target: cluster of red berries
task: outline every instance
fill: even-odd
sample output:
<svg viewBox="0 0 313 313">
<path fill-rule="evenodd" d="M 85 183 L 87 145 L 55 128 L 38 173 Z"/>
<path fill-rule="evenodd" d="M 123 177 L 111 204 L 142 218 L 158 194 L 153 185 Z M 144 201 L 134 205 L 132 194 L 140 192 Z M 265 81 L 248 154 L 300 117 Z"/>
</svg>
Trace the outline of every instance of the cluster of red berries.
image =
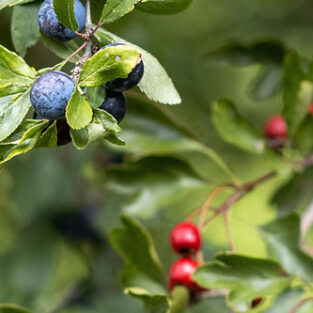
<svg viewBox="0 0 313 313">
<path fill-rule="evenodd" d="M 274 115 L 268 119 L 264 126 L 264 132 L 265 136 L 268 140 L 272 141 L 273 146 L 277 147 L 281 147 L 283 146 L 288 135 L 288 129 L 287 124 L 283 117 L 280 115 Z M 313 103 L 309 106 L 308 112 L 309 114 L 313 115 Z"/>
<path fill-rule="evenodd" d="M 184 222 L 177 225 L 173 228 L 170 236 L 170 240 L 172 247 L 177 254 L 181 255 L 181 258 L 174 262 L 171 268 L 170 272 L 169 287 L 171 291 L 176 285 L 182 285 L 188 288 L 191 293 L 204 290 L 194 282 L 191 277 L 199 265 L 197 261 L 193 258 L 200 249 L 202 243 L 201 236 L 197 227 L 193 224 L 189 222 Z"/>
</svg>

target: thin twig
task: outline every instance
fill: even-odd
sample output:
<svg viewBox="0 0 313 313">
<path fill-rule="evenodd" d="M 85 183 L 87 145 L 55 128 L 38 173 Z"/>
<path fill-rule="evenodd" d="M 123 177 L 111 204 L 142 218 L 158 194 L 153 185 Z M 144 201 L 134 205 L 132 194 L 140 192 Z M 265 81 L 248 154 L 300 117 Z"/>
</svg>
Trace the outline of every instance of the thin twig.
<svg viewBox="0 0 313 313">
<path fill-rule="evenodd" d="M 224 221 L 225 228 L 228 241 L 230 251 L 235 251 L 235 248 L 233 238 L 231 232 L 229 220 L 229 210 L 227 210 L 227 211 L 223 213 Z"/>
<path fill-rule="evenodd" d="M 299 301 L 288 313 L 296 313 L 296 311 L 306 303 L 306 302 L 311 301 L 313 300 L 313 298 L 311 297 L 307 298 L 305 298 Z"/>
</svg>

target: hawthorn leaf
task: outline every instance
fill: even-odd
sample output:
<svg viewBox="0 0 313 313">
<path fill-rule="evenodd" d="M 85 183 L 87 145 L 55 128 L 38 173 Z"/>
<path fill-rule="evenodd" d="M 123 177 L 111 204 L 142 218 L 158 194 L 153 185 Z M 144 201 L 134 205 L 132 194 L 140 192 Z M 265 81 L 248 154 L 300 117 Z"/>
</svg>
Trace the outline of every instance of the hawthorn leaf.
<svg viewBox="0 0 313 313">
<path fill-rule="evenodd" d="M 154 313 L 167 313 L 170 306 L 169 297 L 163 294 L 152 294 L 145 290 L 146 289 L 131 287 L 133 288 L 129 288 L 125 289 L 125 293 L 133 297 L 134 298 L 141 300 L 144 304 L 147 311 L 147 312 Z"/>
<path fill-rule="evenodd" d="M 282 219 L 278 219 L 270 223 L 259 228 L 260 235 L 263 237 L 267 245 L 269 256 L 281 263 L 285 271 L 290 274 L 299 276 L 304 282 L 311 282 L 313 279 L 313 259 L 299 248 L 300 234 L 300 221 L 298 215 L 291 215 Z"/>
<path fill-rule="evenodd" d="M 16 51 L 22 56 L 25 56 L 28 48 L 33 46 L 37 43 L 40 38 L 40 33 L 39 26 L 37 21 L 38 9 L 38 4 L 28 4 L 30 5 L 16 6 L 14 7 L 12 15 L 11 29 L 12 41 Z"/>
<path fill-rule="evenodd" d="M 126 263 L 131 265 L 139 271 L 160 283 L 165 284 L 165 273 L 154 246 L 154 244 L 150 235 L 143 225 L 133 218 L 122 216 L 121 219 L 122 226 L 114 229 L 113 230 L 110 235 L 110 240 L 112 245 L 118 253 L 122 256 Z"/>
<path fill-rule="evenodd" d="M 148 52 L 141 48 L 133 44 L 128 42 L 112 33 L 108 32 L 103 29 L 99 29 L 96 34 L 96 35 L 103 46 L 107 44 L 109 39 L 115 42 L 119 42 L 131 45 L 138 49 L 140 51 L 145 68 L 144 75 L 138 86 L 142 92 L 146 94 L 148 98 L 152 100 L 160 103 L 173 105 L 181 103 L 181 99 L 178 92 L 175 87 L 171 79 L 168 75 L 166 71 L 155 57 Z"/>
<path fill-rule="evenodd" d="M 136 9 L 137 8 L 148 13 L 157 14 L 175 14 L 185 10 L 190 6 L 193 1 L 191 0 L 144 0 L 142 1 L 136 5 Z"/>
<path fill-rule="evenodd" d="M 117 78 L 126 78 L 135 66 L 137 65 L 140 58 L 140 52 L 136 49 L 130 46 L 124 45 L 118 46 L 111 46 L 99 51 L 86 61 L 81 71 L 79 79 L 79 84 L 84 87 L 93 87 L 102 85 L 107 82 L 113 80 Z"/>
<path fill-rule="evenodd" d="M 74 12 L 74 0 L 53 0 L 53 4 L 54 10 L 58 19 L 61 23 L 63 25 L 68 28 L 69 28 L 73 31 L 78 31 L 79 27 L 79 26 L 76 20 Z"/>
<path fill-rule="evenodd" d="M 29 109 L 30 105 L 30 89 L 23 94 L 20 94 L 3 97 L 0 97 L 0 142 L 2 141 L 14 132 L 16 128 L 20 125 L 27 113 Z"/>
<path fill-rule="evenodd" d="M 8 303 L 0 303 L 0 313 L 31 313 L 33 312 L 23 307 L 16 304 Z"/>
<path fill-rule="evenodd" d="M 72 129 L 76 129 L 78 130 L 83 128 L 87 126 L 91 121 L 93 116 L 93 112 L 87 100 L 85 95 L 81 95 L 78 89 L 76 88 L 70 99 L 66 109 L 66 118 L 69 125 Z"/>
<path fill-rule="evenodd" d="M 212 119 L 213 123 L 219 134 L 225 141 L 235 145 L 242 149 L 246 150 L 250 152 L 260 154 L 264 152 L 265 148 L 265 142 L 261 134 L 245 117 L 240 114 L 233 103 L 227 100 L 221 100 L 214 103 L 212 110 Z"/>
<path fill-rule="evenodd" d="M 228 298 L 228 305 L 237 312 L 246 312 L 250 310 L 252 300 L 259 297 L 276 296 L 290 284 L 291 279 L 281 275 L 280 265 L 273 261 L 265 259 L 254 258 L 236 254 L 218 254 L 213 261 L 199 267 L 193 275 L 193 279 L 202 286 L 211 289 L 226 289 L 230 291 Z"/>
<path fill-rule="evenodd" d="M 135 8 L 135 4 L 140 0 L 107 0 L 105 5 L 103 8 L 102 14 L 100 20 L 100 24 L 107 23 L 111 23 L 122 17 L 133 10 Z"/>
<path fill-rule="evenodd" d="M 303 71 L 300 56 L 296 52 L 292 51 L 287 55 L 284 66 L 284 72 L 282 89 L 283 101 L 283 109 L 282 113 L 288 125 L 288 130 L 290 135 L 293 136 L 301 123 L 305 118 L 307 114 L 310 103 L 311 104 L 313 96 L 313 86 L 312 82 L 305 80 L 305 74 Z"/>
</svg>

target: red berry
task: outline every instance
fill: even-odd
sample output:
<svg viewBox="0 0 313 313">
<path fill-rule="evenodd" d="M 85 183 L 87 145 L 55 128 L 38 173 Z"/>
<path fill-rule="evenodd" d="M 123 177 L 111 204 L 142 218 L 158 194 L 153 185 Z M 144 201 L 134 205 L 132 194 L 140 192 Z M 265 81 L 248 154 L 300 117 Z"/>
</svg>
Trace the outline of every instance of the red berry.
<svg viewBox="0 0 313 313">
<path fill-rule="evenodd" d="M 201 245 L 201 237 L 198 228 L 193 224 L 188 222 L 184 222 L 179 224 L 174 227 L 171 233 L 170 240 L 171 238 L 171 244 L 173 248 L 178 254 L 187 255 L 194 254 L 200 249 Z"/>
<path fill-rule="evenodd" d="M 173 263 L 173 264 L 170 271 L 170 290 L 172 290 L 175 286 L 179 285 L 183 285 L 187 287 L 190 291 L 195 291 L 199 289 L 199 287 L 191 278 L 192 274 L 194 273 L 198 266 L 198 262 L 197 261 L 187 257 L 185 257 L 180 259 Z"/>
<path fill-rule="evenodd" d="M 309 107 L 308 112 L 309 110 L 309 114 L 313 115 L 313 102 Z"/>
<path fill-rule="evenodd" d="M 253 308 L 254 308 L 260 304 L 263 300 L 262 298 L 256 298 L 252 301 L 251 306 Z"/>
<path fill-rule="evenodd" d="M 265 127 L 264 128 L 265 132 L 265 136 L 270 139 L 283 139 L 287 137 L 287 131 L 288 133 L 287 125 L 285 121 L 281 115 L 274 115 L 265 123 Z"/>
</svg>

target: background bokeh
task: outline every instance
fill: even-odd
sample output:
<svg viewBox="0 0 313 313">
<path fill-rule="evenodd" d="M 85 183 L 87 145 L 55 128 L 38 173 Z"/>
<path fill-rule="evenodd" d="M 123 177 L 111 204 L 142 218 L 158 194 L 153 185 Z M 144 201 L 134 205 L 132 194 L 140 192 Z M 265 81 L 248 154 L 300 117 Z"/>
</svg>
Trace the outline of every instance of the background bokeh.
<svg viewBox="0 0 313 313">
<path fill-rule="evenodd" d="M 143 312 L 141 304 L 123 294 L 119 278 L 123 262 L 110 246 L 107 235 L 119 222 L 119 215 L 129 202 L 127 187 L 118 187 L 106 168 L 116 168 L 128 156 L 100 143 L 83 151 L 78 151 L 71 146 L 42 150 L 36 150 L 28 155 L 18 157 L 7 164 L 0 174 L 0 302 L 15 302 L 38 311 L 49 312 Z M 259 64 L 242 68 L 205 58 L 206 53 L 232 41 L 248 42 L 261 38 L 278 38 L 307 58 L 312 56 L 313 3 L 309 0 L 195 0 L 188 10 L 174 16 L 157 16 L 135 11 L 114 24 L 107 26 L 109 30 L 149 51 L 159 59 L 172 78 L 183 100 L 180 106 L 162 108 L 168 111 L 196 134 L 201 141 L 218 152 L 232 169 L 243 181 L 255 178 L 264 173 L 269 166 L 260 156 L 250 155 L 222 142 L 213 128 L 210 117 L 210 104 L 218 98 L 229 98 L 233 100 L 241 112 L 248 117 L 261 129 L 263 122 L 270 114 L 279 112 L 281 105 L 280 95 L 264 101 L 256 101 L 250 96 L 249 89 L 250 83 L 260 68 Z M 140 217 L 151 233 L 162 261 L 168 269 L 175 256 L 170 250 L 167 239 L 170 228 L 203 202 L 205 196 L 214 185 L 226 179 L 210 160 L 198 152 L 185 152 L 183 156 L 201 176 L 206 178 L 210 185 L 179 194 L 174 187 L 168 197 L 178 200 L 160 202 L 155 213 Z M 282 180 L 274 180 L 251 193 L 232 210 L 231 225 L 237 251 L 256 256 L 266 256 L 266 250 L 254 226 L 271 220 L 276 214 L 268 202 L 273 190 Z M 228 248 L 223 225 L 218 219 L 205 233 L 205 254 L 208 259 L 216 252 Z M 58 59 L 40 43 L 28 51 L 26 60 L 37 69 L 58 63 Z M 0 43 L 13 50 L 10 35 L 10 8 L 0 12 Z M 227 313 L 224 300 L 219 299 L 212 301 L 205 301 L 192 308 L 191 312 Z M 154 171 L 147 165 L 141 174 L 134 176 L 119 174 L 119 178 L 130 189 L 143 177 L 153 185 Z M 149 196 L 143 203 L 149 212 Z M 120 127 L 127 125 L 127 117 Z"/>
</svg>

